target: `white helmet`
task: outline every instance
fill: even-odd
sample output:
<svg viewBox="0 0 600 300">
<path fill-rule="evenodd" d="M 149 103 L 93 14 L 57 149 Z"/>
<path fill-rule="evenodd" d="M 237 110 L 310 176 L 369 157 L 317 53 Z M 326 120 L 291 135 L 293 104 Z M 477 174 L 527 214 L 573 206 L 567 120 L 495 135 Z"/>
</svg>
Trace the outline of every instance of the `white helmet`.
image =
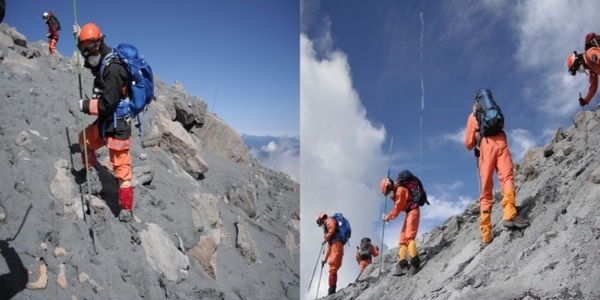
<svg viewBox="0 0 600 300">
<path fill-rule="evenodd" d="M 43 18 L 46 19 L 48 18 L 49 14 L 48 12 L 44 12 L 43 14 Z"/>
</svg>

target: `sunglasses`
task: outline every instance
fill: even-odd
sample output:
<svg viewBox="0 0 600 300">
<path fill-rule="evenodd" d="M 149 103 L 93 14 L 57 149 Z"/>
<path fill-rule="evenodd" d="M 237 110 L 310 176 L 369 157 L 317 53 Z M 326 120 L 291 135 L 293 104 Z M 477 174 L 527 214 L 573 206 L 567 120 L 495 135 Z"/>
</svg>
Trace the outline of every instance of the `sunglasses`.
<svg viewBox="0 0 600 300">
<path fill-rule="evenodd" d="M 92 54 L 99 48 L 101 40 L 97 39 L 87 39 L 89 40 L 80 41 L 77 46 L 83 56 L 89 56 Z"/>
</svg>

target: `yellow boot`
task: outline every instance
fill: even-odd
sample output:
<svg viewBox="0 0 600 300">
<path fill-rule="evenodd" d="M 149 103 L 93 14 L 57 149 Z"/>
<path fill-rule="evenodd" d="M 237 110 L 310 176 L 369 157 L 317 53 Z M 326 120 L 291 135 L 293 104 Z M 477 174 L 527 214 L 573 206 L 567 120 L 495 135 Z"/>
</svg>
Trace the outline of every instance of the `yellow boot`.
<svg viewBox="0 0 600 300">
<path fill-rule="evenodd" d="M 491 216 L 491 212 L 486 211 L 482 211 L 480 214 L 480 226 L 482 237 L 482 242 L 485 244 L 489 244 L 492 242 L 493 238 L 492 229 Z"/>
<path fill-rule="evenodd" d="M 520 229 L 528 227 L 530 225 L 529 221 L 519 216 L 518 216 L 515 203 L 515 195 L 514 191 L 505 191 L 502 202 L 503 210 L 503 226 L 509 228 L 518 228 Z"/>
</svg>

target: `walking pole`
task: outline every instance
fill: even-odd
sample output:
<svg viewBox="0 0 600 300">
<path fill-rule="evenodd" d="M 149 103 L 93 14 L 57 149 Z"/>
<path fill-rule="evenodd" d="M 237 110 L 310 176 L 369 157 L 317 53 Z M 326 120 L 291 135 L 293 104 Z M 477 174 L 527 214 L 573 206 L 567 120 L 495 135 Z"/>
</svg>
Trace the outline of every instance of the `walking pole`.
<svg viewBox="0 0 600 300">
<path fill-rule="evenodd" d="M 587 157 L 588 140 L 587 127 L 587 123 L 586 114 L 583 106 L 581 106 L 582 111 L 584 120 L 585 139 L 585 147 L 584 152 Z M 582 97 L 582 96 L 580 92 L 579 95 L 581 99 Z"/>
<path fill-rule="evenodd" d="M 95 240 L 96 234 L 93 222 L 93 210 L 91 206 L 91 192 L 90 173 L 87 167 L 89 165 L 86 132 L 86 126 L 84 118 L 84 113 L 80 111 L 83 138 L 84 142 L 83 149 L 85 164 L 84 168 L 86 169 L 86 180 L 88 187 L 88 196 L 87 200 L 88 208 L 90 212 L 92 219 L 92 240 L 94 252 L 97 254 L 97 248 L 96 250 Z M 75 54 L 76 52 L 77 70 L 78 75 L 79 95 L 79 100 L 83 99 L 82 85 L 81 72 L 81 66 L 79 57 L 78 42 L 78 38 L 77 33 L 73 33 L 75 39 L 76 45 Z M 77 17 L 76 0 L 73 0 L 74 21 L 77 25 Z M 83 217 L 86 222 L 85 214 L 84 203 L 82 203 Z"/>
<path fill-rule="evenodd" d="M 314 268 L 312 274 L 307 291 L 307 292 L 309 291 L 312 284 L 317 267 L 320 260 L 321 253 L 323 250 L 325 244 L 322 244 L 321 249 L 320 248 L 318 258 L 317 260 Z"/>
<path fill-rule="evenodd" d="M 393 137 L 391 137 L 390 147 L 389 152 L 389 157 L 387 174 L 387 178 L 390 178 L 391 160 L 393 144 Z M 386 222 L 384 220 L 383 222 L 382 230 L 381 247 L 382 251 L 383 253 L 384 246 L 384 238 L 385 226 Z M 384 256 L 381 252 L 380 262 L 379 275 L 381 275 L 382 269 L 382 267 L 384 263 Z M 385 194 L 383 198 L 384 204 L 384 215 L 387 210 L 387 197 Z"/>
<path fill-rule="evenodd" d="M 322 277 L 323 267 L 324 269 L 324 264 L 323 262 L 321 269 L 319 278 L 317 287 L 315 299 L 319 298 L 318 297 L 319 289 L 320 289 L 320 285 Z"/>
</svg>

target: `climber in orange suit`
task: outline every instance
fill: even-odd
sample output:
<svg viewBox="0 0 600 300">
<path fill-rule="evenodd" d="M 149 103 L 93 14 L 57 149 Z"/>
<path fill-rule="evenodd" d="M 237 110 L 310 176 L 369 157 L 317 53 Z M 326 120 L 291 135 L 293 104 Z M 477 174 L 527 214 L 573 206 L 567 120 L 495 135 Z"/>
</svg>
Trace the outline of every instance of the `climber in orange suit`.
<svg viewBox="0 0 600 300">
<path fill-rule="evenodd" d="M 524 228 L 529 226 L 529 222 L 518 215 L 515 202 L 515 193 L 513 169 L 513 164 L 511 156 L 504 131 L 492 136 L 482 137 L 478 146 L 477 143 L 479 128 L 477 120 L 475 116 L 477 107 L 477 100 L 473 106 L 473 112 L 468 116 L 464 142 L 467 150 L 474 150 L 477 157 L 478 155 L 478 164 L 481 187 L 479 202 L 480 206 L 480 226 L 482 237 L 482 241 L 485 245 L 491 243 L 493 239 L 491 217 L 493 202 L 493 175 L 495 170 L 499 180 L 503 195 L 502 203 L 503 211 L 503 226 L 510 227 Z"/>
<path fill-rule="evenodd" d="M 324 239 L 323 243 L 327 243 L 326 253 L 322 262 L 322 267 L 327 262 L 329 266 L 329 277 L 328 282 L 329 284 L 328 295 L 334 294 L 336 291 L 337 277 L 337 273 L 342 264 L 342 261 L 344 253 L 343 245 L 341 240 L 332 240 L 332 239 L 336 232 L 337 225 L 335 220 L 333 217 L 329 217 L 324 212 L 318 213 L 317 224 L 319 227 L 323 227 L 324 233 Z"/>
<path fill-rule="evenodd" d="M 594 46 L 586 50 L 585 54 L 576 54 L 575 52 L 567 57 L 567 66 L 570 74 L 574 76 L 578 73 L 585 73 L 586 70 L 589 71 L 589 88 L 585 98 L 579 97 L 579 103 L 581 107 L 588 104 L 596 94 L 598 87 L 598 74 L 600 74 L 600 48 L 595 46 Z"/>
<path fill-rule="evenodd" d="M 420 209 L 418 204 L 412 201 L 412 194 L 406 187 L 399 185 L 389 178 L 383 178 L 381 185 L 381 191 L 385 196 L 391 193 L 390 198 L 394 202 L 394 206 L 390 212 L 382 218 L 386 222 L 394 219 L 402 212 L 406 212 L 406 217 L 404 221 L 399 239 L 399 260 L 392 274 L 394 276 L 404 275 L 408 271 L 412 275 L 416 274 L 420 269 L 420 261 L 417 248 L 416 241 L 420 218 Z M 407 251 L 410 256 L 410 267 L 407 259 Z"/>
</svg>

